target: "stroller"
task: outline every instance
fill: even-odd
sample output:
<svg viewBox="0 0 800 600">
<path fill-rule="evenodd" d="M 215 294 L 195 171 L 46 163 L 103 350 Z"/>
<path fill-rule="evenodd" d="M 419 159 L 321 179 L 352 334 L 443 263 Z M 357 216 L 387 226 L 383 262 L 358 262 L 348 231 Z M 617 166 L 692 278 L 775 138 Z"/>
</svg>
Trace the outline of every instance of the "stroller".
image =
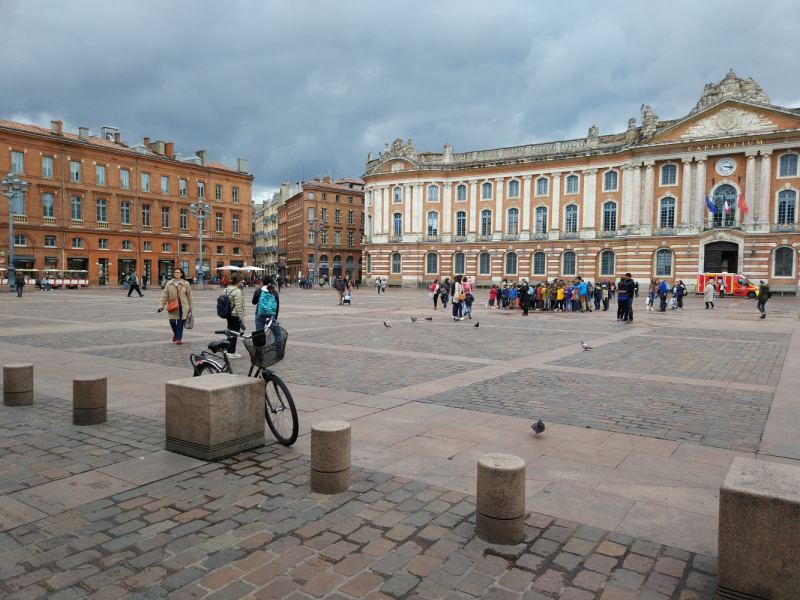
<svg viewBox="0 0 800 600">
<path fill-rule="evenodd" d="M 351 305 L 351 300 L 350 291 L 346 290 L 342 298 L 343 304 Z"/>
</svg>

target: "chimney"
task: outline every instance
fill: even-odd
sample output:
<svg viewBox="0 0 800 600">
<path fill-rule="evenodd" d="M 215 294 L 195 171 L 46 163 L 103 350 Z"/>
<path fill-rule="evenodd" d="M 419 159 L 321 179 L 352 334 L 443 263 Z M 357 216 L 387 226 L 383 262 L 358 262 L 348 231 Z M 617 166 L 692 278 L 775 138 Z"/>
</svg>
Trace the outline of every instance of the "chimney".
<svg viewBox="0 0 800 600">
<path fill-rule="evenodd" d="M 207 161 L 207 150 L 201 150 L 196 152 L 196 156 L 198 156 L 201 160 L 201 165 L 205 165 Z"/>
<path fill-rule="evenodd" d="M 58 135 L 62 135 L 62 121 L 58 120 L 60 121 L 51 121 L 51 132 L 54 134 Z"/>
<path fill-rule="evenodd" d="M 152 150 L 157 154 L 163 156 L 165 155 L 165 142 L 161 141 L 156 141 L 153 145 Z"/>
<path fill-rule="evenodd" d="M 115 143 L 120 144 L 121 138 L 121 134 L 118 132 L 117 131 L 114 135 L 114 139 Z"/>
<path fill-rule="evenodd" d="M 174 158 L 174 143 L 170 142 L 167 142 L 165 146 L 165 152 L 166 156 L 170 158 Z"/>
<path fill-rule="evenodd" d="M 243 158 L 238 158 L 237 161 L 237 170 L 240 172 L 244 173 L 248 173 L 248 160 Z"/>
<path fill-rule="evenodd" d="M 79 127 L 79 139 L 82 141 L 88 141 L 89 135 L 89 128 L 85 127 Z"/>
<path fill-rule="evenodd" d="M 150 147 L 150 138 L 148 137 L 144 137 L 143 142 L 144 142 L 144 146 L 149 149 Z"/>
<path fill-rule="evenodd" d="M 331 183 L 332 181 L 332 179 L 330 175 L 324 175 L 323 178 L 323 183 Z"/>
</svg>

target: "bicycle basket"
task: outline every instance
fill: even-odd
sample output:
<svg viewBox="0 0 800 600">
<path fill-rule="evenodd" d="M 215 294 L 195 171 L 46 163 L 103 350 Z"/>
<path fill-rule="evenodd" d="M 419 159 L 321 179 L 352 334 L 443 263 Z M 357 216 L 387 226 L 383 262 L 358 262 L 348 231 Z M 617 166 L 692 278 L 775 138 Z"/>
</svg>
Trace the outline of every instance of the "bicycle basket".
<svg viewBox="0 0 800 600">
<path fill-rule="evenodd" d="M 266 345 L 262 346 L 255 346 L 250 338 L 244 338 L 244 345 L 250 356 L 252 364 L 259 368 L 267 368 L 275 364 L 283 359 L 285 354 L 285 349 L 288 338 L 288 334 L 286 330 L 280 326 L 276 326 L 275 330 L 280 329 L 280 338 L 276 337 L 275 332 L 271 329 L 266 330 Z"/>
</svg>

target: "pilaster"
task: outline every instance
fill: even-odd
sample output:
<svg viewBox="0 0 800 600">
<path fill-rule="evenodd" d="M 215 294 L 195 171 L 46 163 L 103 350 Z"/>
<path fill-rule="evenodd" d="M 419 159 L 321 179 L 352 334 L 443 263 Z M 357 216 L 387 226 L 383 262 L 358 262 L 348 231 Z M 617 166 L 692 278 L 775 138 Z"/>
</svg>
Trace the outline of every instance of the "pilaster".
<svg viewBox="0 0 800 600">
<path fill-rule="evenodd" d="M 469 182 L 470 186 L 469 211 L 469 234 L 476 234 L 476 227 L 478 215 L 477 214 L 477 204 L 478 180 L 474 179 Z"/>
<path fill-rule="evenodd" d="M 495 190 L 496 206 L 494 224 L 495 233 L 502 233 L 503 231 L 505 221 L 503 207 L 504 185 L 504 178 L 497 178 L 495 181 Z"/>
<path fill-rule="evenodd" d="M 403 234 L 410 234 L 412 230 L 412 222 L 411 224 L 412 214 L 413 186 L 409 185 L 404 185 L 403 209 L 404 216 L 403 221 Z"/>
<path fill-rule="evenodd" d="M 426 222 L 426 217 L 424 207 L 424 202 L 425 186 L 422 184 L 417 184 L 413 186 L 414 190 L 413 205 L 412 211 L 413 223 L 412 232 L 420 235 L 424 235 L 427 229 Z"/>
<path fill-rule="evenodd" d="M 644 207 L 642 224 L 645 226 L 652 226 L 653 222 L 653 211 L 655 187 L 655 161 L 649 160 L 644 163 L 646 168 L 644 190 Z"/>
<path fill-rule="evenodd" d="M 630 163 L 622 164 L 622 202 L 620 220 L 621 227 L 628 227 L 632 222 L 633 200 L 633 175 L 634 171 L 633 167 Z"/>
<path fill-rule="evenodd" d="M 560 225 L 560 211 L 561 173 L 552 173 L 552 198 L 550 220 L 550 232 L 554 232 L 558 233 Z"/>
<path fill-rule="evenodd" d="M 388 187 L 382 187 L 383 205 L 383 224 L 382 235 L 391 235 L 391 189 Z"/>
<path fill-rule="evenodd" d="M 641 202 L 641 190 L 642 186 L 641 169 L 641 165 L 637 164 L 632 168 L 634 169 L 633 176 L 633 190 L 632 201 L 631 224 L 638 226 L 640 222 Z"/>
<path fill-rule="evenodd" d="M 531 197 L 532 175 L 525 175 L 522 177 L 523 181 L 523 208 L 521 229 L 522 233 L 529 233 L 534 229 L 531 225 Z"/>
<path fill-rule="evenodd" d="M 691 172 L 693 159 L 690 157 L 685 157 L 681 159 L 683 164 L 681 200 L 681 205 L 680 224 L 685 226 L 691 222 Z"/>
<path fill-rule="evenodd" d="M 745 151 L 746 161 L 746 172 L 745 191 L 744 198 L 748 213 L 744 216 L 743 223 L 750 224 L 754 222 L 755 210 L 756 168 L 756 157 L 758 153 L 756 150 Z"/>
<path fill-rule="evenodd" d="M 583 221 L 582 230 L 590 230 L 594 231 L 596 229 L 595 225 L 596 221 L 596 205 L 597 169 L 588 169 L 583 171 Z M 581 237 L 585 236 L 582 231 Z"/>
<path fill-rule="evenodd" d="M 706 178 L 706 167 L 707 155 L 700 155 L 695 157 L 697 164 L 696 172 L 695 203 L 694 224 L 702 230 L 704 223 L 704 211 L 707 210 L 705 198 L 706 194 L 705 188 Z"/>
<path fill-rule="evenodd" d="M 761 150 L 761 174 L 758 219 L 758 224 L 770 224 L 770 219 L 769 211 L 771 188 L 771 160 L 772 150 Z"/>
<path fill-rule="evenodd" d="M 452 189 L 453 185 L 450 181 L 443 184 L 442 215 L 441 231 L 443 235 L 449 235 L 452 230 L 452 226 L 451 222 L 452 218 Z"/>
</svg>

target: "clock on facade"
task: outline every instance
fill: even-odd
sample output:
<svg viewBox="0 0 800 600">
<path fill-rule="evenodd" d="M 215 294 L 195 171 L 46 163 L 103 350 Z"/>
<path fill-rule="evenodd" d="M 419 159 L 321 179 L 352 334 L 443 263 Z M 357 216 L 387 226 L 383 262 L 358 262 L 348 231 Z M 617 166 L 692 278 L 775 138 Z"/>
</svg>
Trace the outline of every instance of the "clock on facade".
<svg viewBox="0 0 800 600">
<path fill-rule="evenodd" d="M 716 170 L 718 174 L 725 177 L 730 175 L 735 172 L 736 168 L 736 162 L 733 158 L 727 157 L 719 160 L 716 164 Z"/>
</svg>

